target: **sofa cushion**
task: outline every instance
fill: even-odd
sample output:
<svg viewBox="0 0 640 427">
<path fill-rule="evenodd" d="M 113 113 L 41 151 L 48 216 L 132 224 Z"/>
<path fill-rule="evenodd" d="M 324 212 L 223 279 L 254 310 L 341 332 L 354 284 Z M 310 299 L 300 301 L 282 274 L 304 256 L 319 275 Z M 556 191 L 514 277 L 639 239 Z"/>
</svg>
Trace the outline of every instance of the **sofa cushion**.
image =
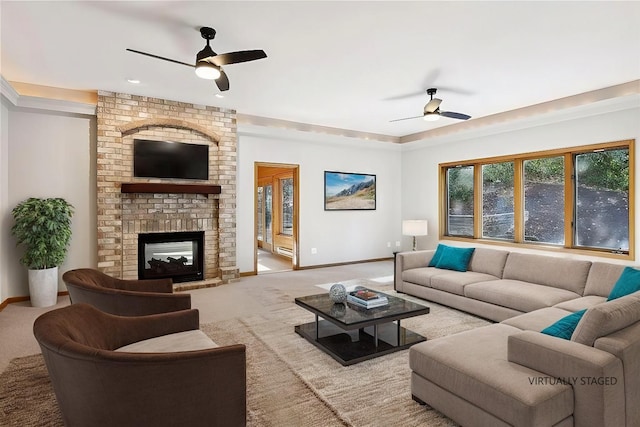
<svg viewBox="0 0 640 427">
<path fill-rule="evenodd" d="M 504 324 L 495 324 L 413 345 L 410 349 L 409 355 L 410 368 L 417 374 L 478 407 L 503 420 L 510 425 L 554 425 L 573 413 L 573 394 L 571 386 L 559 382 L 535 383 L 531 381 L 542 376 L 539 372 L 507 361 L 508 335 L 520 333 L 519 329 Z"/>
<path fill-rule="evenodd" d="M 208 349 L 218 347 L 218 345 L 214 342 L 205 334 L 199 330 L 190 330 L 187 331 L 160 336 L 137 342 L 121 347 L 115 350 L 121 352 L 144 353 L 163 353 L 200 350 Z"/>
<path fill-rule="evenodd" d="M 594 295 L 586 296 L 570 300 L 554 305 L 554 307 L 569 311 L 574 312 L 581 310 L 590 308 L 598 304 L 602 303 L 606 301 L 606 297 Z"/>
<path fill-rule="evenodd" d="M 570 291 L 558 288 L 514 280 L 504 280 L 500 280 L 475 283 L 465 286 L 464 291 L 465 296 L 486 302 L 510 308 L 524 312 L 528 312 L 542 308 L 550 307 L 561 302 L 580 297 L 580 295 Z"/>
<path fill-rule="evenodd" d="M 566 258 L 526 254 L 513 252 L 507 258 L 503 275 L 503 279 L 510 279 L 533 283 L 567 290 L 573 292 L 582 296 L 591 264 L 590 261 L 575 260 Z"/>
<path fill-rule="evenodd" d="M 640 290 L 640 270 L 630 267 L 625 267 L 622 273 L 616 282 L 608 297 L 608 301 L 610 301 L 620 297 L 625 296 Z"/>
<path fill-rule="evenodd" d="M 469 263 L 468 270 L 476 272 L 488 274 L 494 276 L 498 279 L 502 277 L 505 265 L 509 252 L 500 250 L 491 249 L 481 248 L 476 248 Z"/>
<path fill-rule="evenodd" d="M 548 307 L 519 315 L 505 320 L 500 323 L 511 326 L 516 327 L 522 330 L 540 331 L 551 323 L 555 322 L 568 315 L 572 312 L 554 307 Z"/>
<path fill-rule="evenodd" d="M 541 330 L 541 333 L 552 336 L 568 340 L 570 340 L 573 333 L 576 328 L 578 323 L 586 312 L 586 309 L 573 313 L 572 313 L 562 318 L 545 328 Z"/>
<path fill-rule="evenodd" d="M 487 274 L 472 271 L 460 272 L 456 272 L 446 271 L 445 273 L 432 276 L 431 278 L 430 287 L 464 296 L 464 287 L 469 284 L 478 282 L 496 280 L 497 277 Z"/>
<path fill-rule="evenodd" d="M 431 286 L 430 282 L 432 277 L 440 274 L 444 274 L 448 272 L 447 270 L 438 269 L 434 267 L 423 267 L 421 268 L 417 268 L 406 270 L 402 272 L 402 279 L 403 281 L 430 287 Z"/>
<path fill-rule="evenodd" d="M 594 295 L 604 297 L 608 297 L 614 285 L 624 270 L 625 266 L 621 265 L 601 262 L 593 262 L 589 272 L 583 296 Z"/>
<path fill-rule="evenodd" d="M 463 272 L 467 271 L 468 265 L 475 248 L 464 248 L 445 246 L 439 259 L 436 264 L 437 268 L 445 269 Z"/>
<path fill-rule="evenodd" d="M 636 293 L 597 305 L 587 310 L 583 318 L 577 326 L 575 331 L 571 339 L 584 345 L 593 346 L 595 341 L 599 338 L 630 326 L 635 323 L 640 321 L 640 291 Z"/>
</svg>

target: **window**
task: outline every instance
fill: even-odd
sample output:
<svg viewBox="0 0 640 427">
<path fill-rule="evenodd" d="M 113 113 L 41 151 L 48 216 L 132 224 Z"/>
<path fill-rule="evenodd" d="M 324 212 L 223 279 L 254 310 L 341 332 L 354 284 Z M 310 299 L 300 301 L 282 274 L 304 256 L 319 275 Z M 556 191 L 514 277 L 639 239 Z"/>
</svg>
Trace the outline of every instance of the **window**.
<svg viewBox="0 0 640 427">
<path fill-rule="evenodd" d="M 459 166 L 447 169 L 447 235 L 456 236 L 473 236 L 474 216 L 474 166 Z"/>
<path fill-rule="evenodd" d="M 525 229 L 524 240 L 530 242 L 541 242 L 556 245 L 564 245 L 565 241 L 564 236 L 564 202 L 565 198 L 564 189 L 564 156 L 555 156 L 543 158 L 524 160 L 524 219 Z"/>
<path fill-rule="evenodd" d="M 514 230 L 514 162 L 503 162 L 498 163 L 482 165 L 482 236 L 486 238 L 509 239 L 513 240 Z"/>
<path fill-rule="evenodd" d="M 272 187 L 269 183 L 268 185 L 260 185 L 257 189 L 257 238 L 260 242 L 264 242 L 269 246 L 272 242 Z"/>
<path fill-rule="evenodd" d="M 600 150 L 575 155 L 575 191 L 576 195 L 575 218 L 576 227 L 575 238 L 577 246 L 604 249 L 610 249 L 629 252 L 629 149 L 615 149 L 613 150 Z"/>
<path fill-rule="evenodd" d="M 632 178 L 634 141 L 630 140 L 550 151 L 468 161 L 463 165 L 453 163 L 440 165 L 440 175 L 443 182 L 441 198 L 444 218 L 441 236 L 459 239 L 477 239 L 519 245 L 523 244 L 553 246 L 566 249 L 596 251 L 633 260 L 633 182 Z"/>
<path fill-rule="evenodd" d="M 293 232 L 293 178 L 285 178 L 280 181 L 282 209 L 281 222 L 281 234 L 292 236 Z"/>
</svg>

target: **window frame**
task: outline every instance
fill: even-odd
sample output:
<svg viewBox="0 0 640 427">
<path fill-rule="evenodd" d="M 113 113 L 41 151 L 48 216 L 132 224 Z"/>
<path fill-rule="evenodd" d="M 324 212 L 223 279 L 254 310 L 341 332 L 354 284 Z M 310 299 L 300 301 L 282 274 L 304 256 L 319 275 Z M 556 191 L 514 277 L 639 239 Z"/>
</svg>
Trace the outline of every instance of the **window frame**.
<svg viewBox="0 0 640 427">
<path fill-rule="evenodd" d="M 509 155 L 442 163 L 439 164 L 438 204 L 439 240 L 445 240 L 471 242 L 496 245 L 576 253 L 626 260 L 635 260 L 635 139 L 625 140 Z M 575 212 L 574 205 L 576 197 L 574 183 L 575 169 L 574 155 L 602 150 L 627 149 L 629 154 L 628 224 L 629 252 L 623 252 L 606 249 L 575 246 L 574 216 Z M 550 243 L 526 241 L 524 233 L 524 161 L 548 157 L 559 157 L 564 156 L 564 245 L 555 245 Z M 482 193 L 483 189 L 482 165 L 514 161 L 514 241 L 500 239 L 482 238 Z M 447 235 L 448 205 L 447 170 L 451 168 L 473 166 L 474 170 L 474 216 L 473 237 Z"/>
</svg>

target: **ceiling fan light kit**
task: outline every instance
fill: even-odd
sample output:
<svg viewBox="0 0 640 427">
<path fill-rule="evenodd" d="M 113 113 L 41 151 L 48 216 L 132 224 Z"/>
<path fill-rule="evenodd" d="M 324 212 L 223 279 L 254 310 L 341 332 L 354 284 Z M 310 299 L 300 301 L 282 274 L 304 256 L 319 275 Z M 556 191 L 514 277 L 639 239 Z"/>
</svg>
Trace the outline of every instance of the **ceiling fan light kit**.
<svg viewBox="0 0 640 427">
<path fill-rule="evenodd" d="M 203 79 L 214 80 L 218 79 L 221 75 L 220 69 L 215 65 L 206 61 L 198 61 L 195 67 L 195 72 L 197 76 Z"/>
<path fill-rule="evenodd" d="M 198 77 L 209 80 L 214 80 L 217 86 L 220 91 L 225 91 L 229 89 L 229 81 L 227 76 L 221 66 L 228 65 L 244 62 L 252 61 L 268 57 L 263 50 L 249 50 L 232 52 L 221 54 L 216 54 L 210 46 L 210 41 L 215 37 L 216 31 L 212 28 L 203 26 L 200 30 L 201 35 L 206 41 L 206 45 L 202 50 L 197 53 L 195 65 L 180 61 L 132 49 L 125 50 L 158 59 L 195 68 L 195 72 Z"/>
<path fill-rule="evenodd" d="M 430 122 L 439 120 L 440 117 L 438 113 L 432 112 L 430 113 L 425 113 L 423 117 L 423 120 L 428 121 Z"/>
</svg>

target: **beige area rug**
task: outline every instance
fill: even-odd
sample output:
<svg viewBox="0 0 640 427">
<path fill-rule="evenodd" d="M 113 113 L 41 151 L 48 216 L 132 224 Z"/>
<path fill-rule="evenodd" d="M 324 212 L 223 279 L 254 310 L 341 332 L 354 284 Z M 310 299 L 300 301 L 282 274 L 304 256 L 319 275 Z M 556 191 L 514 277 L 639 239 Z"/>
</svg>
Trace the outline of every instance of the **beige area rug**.
<svg viewBox="0 0 640 427">
<path fill-rule="evenodd" d="M 290 297 L 274 289 L 267 303 L 279 307 L 267 314 L 241 319 L 234 319 L 203 325 L 201 329 L 219 344 L 244 343 L 247 347 L 247 420 L 249 426 L 293 426 L 297 427 L 328 426 L 455 426 L 453 422 L 431 408 L 419 405 L 410 398 L 410 373 L 407 350 L 345 367 L 293 332 L 295 325 L 313 321 L 314 315 L 292 303 Z M 42 357 L 35 355 L 13 360 L 0 377 L 0 426 L 63 426 Z M 432 312 L 427 315 L 404 320 L 402 325 L 424 335 L 430 339 L 486 325 L 490 322 L 428 302 Z"/>
</svg>

